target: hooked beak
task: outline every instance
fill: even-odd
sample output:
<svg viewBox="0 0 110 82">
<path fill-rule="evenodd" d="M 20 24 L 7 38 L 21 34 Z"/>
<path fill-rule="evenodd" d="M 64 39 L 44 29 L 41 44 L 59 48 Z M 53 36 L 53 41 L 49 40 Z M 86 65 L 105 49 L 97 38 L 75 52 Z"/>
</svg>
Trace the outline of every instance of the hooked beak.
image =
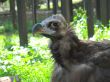
<svg viewBox="0 0 110 82">
<path fill-rule="evenodd" d="M 48 27 L 44 25 L 46 24 L 39 23 L 37 24 L 35 24 L 32 28 L 32 32 L 34 36 L 35 33 L 39 33 L 46 37 L 50 37 L 51 38 L 55 32 L 55 31 L 48 28 L 46 28 Z"/>
<path fill-rule="evenodd" d="M 42 24 L 38 23 L 39 24 L 35 24 L 32 28 L 32 32 L 34 36 L 35 33 L 43 33 L 44 31 Z"/>
</svg>

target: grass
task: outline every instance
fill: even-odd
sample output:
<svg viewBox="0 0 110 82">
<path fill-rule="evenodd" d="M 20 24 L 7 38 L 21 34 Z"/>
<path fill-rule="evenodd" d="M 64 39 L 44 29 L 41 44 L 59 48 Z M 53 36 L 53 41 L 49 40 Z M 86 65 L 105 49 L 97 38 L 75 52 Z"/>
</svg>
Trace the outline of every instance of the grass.
<svg viewBox="0 0 110 82">
<path fill-rule="evenodd" d="M 21 77 L 22 82 L 49 82 L 50 80 L 53 63 L 53 60 L 52 60 L 50 52 L 47 46 L 48 45 L 47 41 L 49 41 L 45 38 L 39 37 L 36 38 L 31 36 L 29 39 L 29 46 L 25 48 L 23 47 L 19 47 L 19 42 L 18 35 L 14 35 L 16 34 L 8 36 L 0 35 L 1 40 L 0 41 L 0 76 L 5 76 L 9 75 L 10 76 L 19 75 L 20 79 Z"/>
<path fill-rule="evenodd" d="M 48 39 L 38 35 L 35 37 L 32 36 L 32 34 L 28 34 L 29 46 L 27 47 L 19 47 L 19 39 L 18 34 L 15 33 L 11 34 L 7 34 L 5 33 L 0 35 L 0 76 L 13 76 L 17 75 L 21 78 L 22 82 L 50 82 L 51 74 L 53 69 L 53 65 L 54 61 L 51 57 L 51 55 L 50 51 L 48 47 Z M 76 10 L 75 11 L 75 15 L 74 20 L 71 24 L 71 25 L 74 29 L 76 33 L 80 39 L 87 40 L 87 31 L 86 16 L 85 11 L 80 8 Z M 95 33 L 93 37 L 90 38 L 93 40 L 99 41 L 105 39 L 110 39 L 110 27 L 108 28 L 104 26 L 98 21 L 96 21 L 95 26 Z M 6 25 L 5 23 L 4 28 L 8 26 L 11 26 L 10 23 L 6 22 Z M 3 28 L 1 25 L 0 28 Z M 7 30 L 9 29 L 10 30 L 8 27 Z M 0 31 L 3 32 L 5 31 Z"/>
</svg>

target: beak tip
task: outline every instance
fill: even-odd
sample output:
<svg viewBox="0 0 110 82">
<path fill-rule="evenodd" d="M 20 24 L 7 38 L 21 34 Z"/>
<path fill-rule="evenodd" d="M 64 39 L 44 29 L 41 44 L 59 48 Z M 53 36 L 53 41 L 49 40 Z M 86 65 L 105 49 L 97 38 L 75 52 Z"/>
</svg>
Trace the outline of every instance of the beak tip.
<svg viewBox="0 0 110 82">
<path fill-rule="evenodd" d="M 39 23 L 38 23 L 34 25 L 33 24 L 32 31 L 33 36 L 34 36 L 38 29 L 42 27 L 43 26 Z"/>
</svg>

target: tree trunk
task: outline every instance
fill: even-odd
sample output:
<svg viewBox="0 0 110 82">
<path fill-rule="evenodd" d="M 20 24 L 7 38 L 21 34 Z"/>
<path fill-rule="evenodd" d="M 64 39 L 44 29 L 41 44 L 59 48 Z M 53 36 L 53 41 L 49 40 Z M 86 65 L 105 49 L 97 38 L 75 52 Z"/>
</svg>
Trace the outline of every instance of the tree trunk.
<svg viewBox="0 0 110 82">
<path fill-rule="evenodd" d="M 10 12 L 13 25 L 13 28 L 16 29 L 17 29 L 17 24 L 16 19 L 17 21 L 16 16 L 15 4 L 15 0 L 10 0 Z"/>
<path fill-rule="evenodd" d="M 50 0 L 47 0 L 47 5 L 49 11 L 50 9 Z"/>
<path fill-rule="evenodd" d="M 33 20 L 33 24 L 37 23 L 37 14 L 36 16 L 37 10 L 37 4 L 36 0 L 32 0 L 32 10 Z"/>
<path fill-rule="evenodd" d="M 91 38 L 94 34 L 94 20 L 93 15 L 94 17 L 93 9 L 93 5 L 92 0 L 85 0 L 85 6 L 87 17 L 87 22 L 88 34 L 88 38 Z"/>
<path fill-rule="evenodd" d="M 26 19 L 26 11 L 25 0 L 17 0 L 18 14 L 18 22 L 19 32 L 20 42 L 20 46 L 27 46 L 28 45 L 27 32 Z"/>
<path fill-rule="evenodd" d="M 73 13 L 73 11 L 72 0 L 61 0 L 61 9 L 62 13 L 68 22 L 72 21 Z"/>
<path fill-rule="evenodd" d="M 57 14 L 58 6 L 58 0 L 52 0 L 53 2 L 53 14 Z"/>
</svg>

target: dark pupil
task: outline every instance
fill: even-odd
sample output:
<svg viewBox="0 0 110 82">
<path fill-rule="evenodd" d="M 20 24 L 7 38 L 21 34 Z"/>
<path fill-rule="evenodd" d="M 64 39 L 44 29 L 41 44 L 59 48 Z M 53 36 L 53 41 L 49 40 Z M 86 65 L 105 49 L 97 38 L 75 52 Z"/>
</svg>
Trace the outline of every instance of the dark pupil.
<svg viewBox="0 0 110 82">
<path fill-rule="evenodd" d="M 49 28 L 54 30 L 58 30 L 58 23 L 56 22 L 50 22 L 48 25 Z"/>
<path fill-rule="evenodd" d="M 57 23 L 53 23 L 53 26 L 58 26 Z"/>
</svg>

